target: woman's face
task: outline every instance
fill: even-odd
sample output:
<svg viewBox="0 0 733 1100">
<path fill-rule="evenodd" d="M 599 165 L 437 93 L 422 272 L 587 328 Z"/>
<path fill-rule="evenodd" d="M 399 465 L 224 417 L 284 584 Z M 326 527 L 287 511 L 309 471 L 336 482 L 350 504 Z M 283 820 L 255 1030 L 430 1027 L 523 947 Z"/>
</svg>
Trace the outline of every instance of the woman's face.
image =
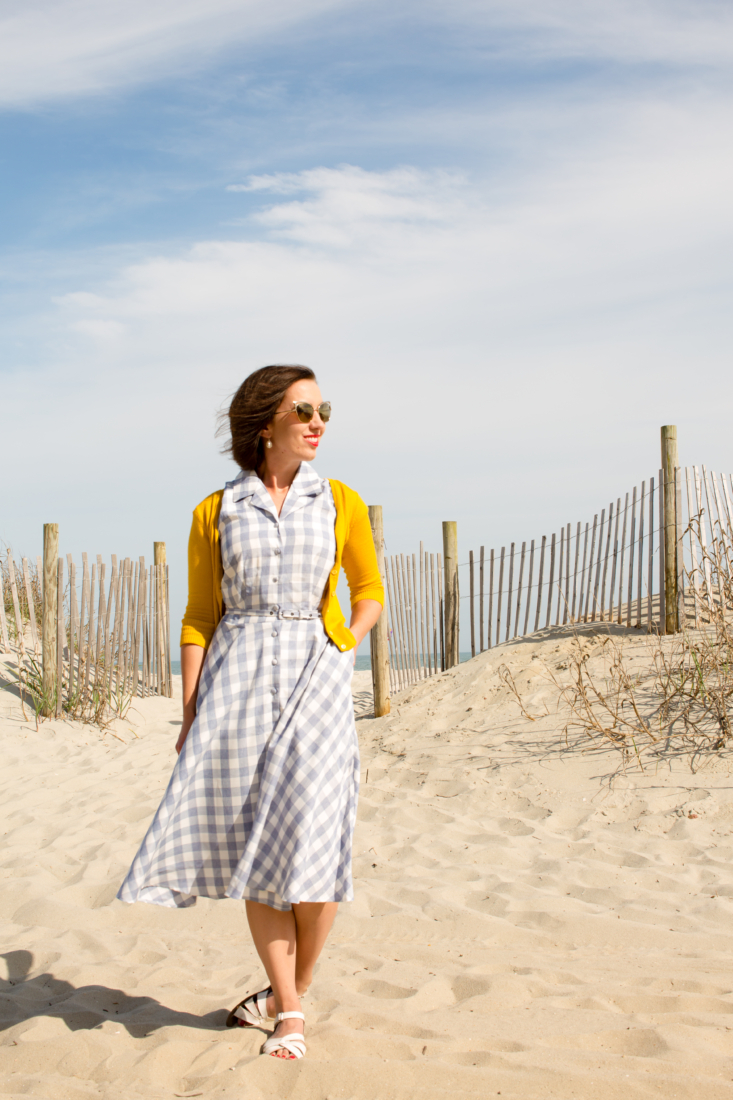
<svg viewBox="0 0 733 1100">
<path fill-rule="evenodd" d="M 263 438 L 271 440 L 273 447 L 265 450 L 265 459 L 290 459 L 300 461 L 312 461 L 317 452 L 318 446 L 325 430 L 325 425 L 317 410 L 323 399 L 317 383 L 311 380 L 299 380 L 289 387 L 274 418 L 261 433 Z M 304 401 L 313 406 L 314 412 L 309 423 L 302 423 L 294 410 L 294 402 Z"/>
</svg>

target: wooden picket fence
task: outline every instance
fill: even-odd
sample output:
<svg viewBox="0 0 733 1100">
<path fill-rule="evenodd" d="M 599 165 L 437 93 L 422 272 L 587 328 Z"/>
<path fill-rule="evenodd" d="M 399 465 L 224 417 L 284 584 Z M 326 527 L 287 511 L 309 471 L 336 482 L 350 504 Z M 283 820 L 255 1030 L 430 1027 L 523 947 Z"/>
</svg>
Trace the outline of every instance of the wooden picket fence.
<svg viewBox="0 0 733 1100">
<path fill-rule="evenodd" d="M 446 573 L 442 554 L 426 552 L 421 542 L 418 554 L 385 555 L 390 690 L 394 693 L 437 674 L 456 661 L 446 658 L 449 624 L 458 636 L 458 609 L 462 604 L 470 619 L 470 654 L 560 625 L 598 622 L 665 633 L 666 609 L 664 476 L 663 470 L 615 500 L 586 523 L 567 524 L 548 536 L 487 550 L 470 551 L 457 570 L 454 624 L 447 623 Z M 679 624 L 700 626 L 706 607 L 723 601 L 714 574 L 733 566 L 733 478 L 707 471 L 704 466 L 673 469 L 674 532 L 677 616 Z M 716 554 L 720 559 L 718 570 L 710 568 Z"/>
<path fill-rule="evenodd" d="M 121 713 L 135 696 L 172 695 L 168 568 L 164 561 L 146 567 L 144 556 L 135 561 L 111 556 L 110 569 L 99 554 L 91 565 L 85 552 L 79 568 L 70 554 L 64 559 L 56 555 L 49 562 L 37 557 L 34 570 L 24 557 L 18 570 L 9 551 L 0 574 L 0 640 L 6 653 L 13 651 L 31 667 L 42 654 L 46 690 L 45 709 L 58 715 L 73 711 L 81 697 L 93 695 L 104 710 Z M 54 621 L 47 621 L 50 608 Z"/>
</svg>

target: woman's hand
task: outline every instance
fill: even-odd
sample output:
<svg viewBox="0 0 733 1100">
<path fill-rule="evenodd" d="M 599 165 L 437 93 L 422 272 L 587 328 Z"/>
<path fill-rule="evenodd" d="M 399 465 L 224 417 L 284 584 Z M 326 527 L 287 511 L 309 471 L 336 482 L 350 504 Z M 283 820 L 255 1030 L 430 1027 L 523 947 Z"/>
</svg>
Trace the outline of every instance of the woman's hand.
<svg viewBox="0 0 733 1100">
<path fill-rule="evenodd" d="M 186 644 L 181 647 L 181 664 L 183 695 L 183 717 L 181 729 L 176 745 L 176 751 L 179 755 L 196 715 L 196 706 L 199 680 L 205 656 L 205 648 L 192 644 Z"/>
<path fill-rule="evenodd" d="M 356 647 L 360 644 L 378 620 L 382 611 L 382 605 L 377 600 L 365 599 L 359 601 L 353 605 L 350 625 L 349 629 L 356 640 Z"/>
<path fill-rule="evenodd" d="M 175 746 L 176 752 L 179 756 L 182 749 L 192 724 L 195 717 L 195 713 L 193 714 L 184 715 L 179 736 Z"/>
</svg>

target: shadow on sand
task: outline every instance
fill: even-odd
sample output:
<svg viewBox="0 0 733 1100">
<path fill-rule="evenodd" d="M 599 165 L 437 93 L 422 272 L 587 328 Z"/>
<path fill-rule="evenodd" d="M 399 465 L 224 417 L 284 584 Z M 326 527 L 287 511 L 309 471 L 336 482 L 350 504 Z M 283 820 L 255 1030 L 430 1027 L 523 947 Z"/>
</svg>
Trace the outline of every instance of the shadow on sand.
<svg viewBox="0 0 733 1100">
<path fill-rule="evenodd" d="M 160 1028 L 177 1025 L 200 1029 L 217 1031 L 224 1028 L 228 1011 L 223 1008 L 201 1017 L 169 1008 L 150 997 L 132 997 L 121 990 L 93 984 L 77 987 L 46 972 L 28 979 L 33 963 L 33 954 L 25 949 L 2 953 L 8 967 L 8 980 L 0 980 L 0 1031 L 25 1021 L 42 1016 L 61 1018 L 71 1031 L 90 1030 L 98 1027 L 107 1019 L 124 1027 L 133 1038 L 144 1038 Z"/>
</svg>

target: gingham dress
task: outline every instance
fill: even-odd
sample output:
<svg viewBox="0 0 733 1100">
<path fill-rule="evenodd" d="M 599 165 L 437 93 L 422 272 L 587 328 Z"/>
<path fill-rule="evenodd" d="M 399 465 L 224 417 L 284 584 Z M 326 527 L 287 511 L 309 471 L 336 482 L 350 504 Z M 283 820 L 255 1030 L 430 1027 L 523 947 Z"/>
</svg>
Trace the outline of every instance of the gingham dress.
<svg viewBox="0 0 733 1100">
<path fill-rule="evenodd" d="M 279 515 L 258 476 L 244 473 L 224 489 L 219 525 L 224 576 L 222 590 L 226 612 L 215 632 L 203 666 L 195 718 L 158 810 L 117 896 L 177 908 L 195 904 L 196 897 L 251 899 L 285 911 L 294 903 L 352 900 L 351 851 L 357 799 L 359 758 L 351 691 L 352 653 L 342 651 L 328 639 L 317 611 L 335 558 L 335 507 L 329 483 L 302 463 Z"/>
</svg>

